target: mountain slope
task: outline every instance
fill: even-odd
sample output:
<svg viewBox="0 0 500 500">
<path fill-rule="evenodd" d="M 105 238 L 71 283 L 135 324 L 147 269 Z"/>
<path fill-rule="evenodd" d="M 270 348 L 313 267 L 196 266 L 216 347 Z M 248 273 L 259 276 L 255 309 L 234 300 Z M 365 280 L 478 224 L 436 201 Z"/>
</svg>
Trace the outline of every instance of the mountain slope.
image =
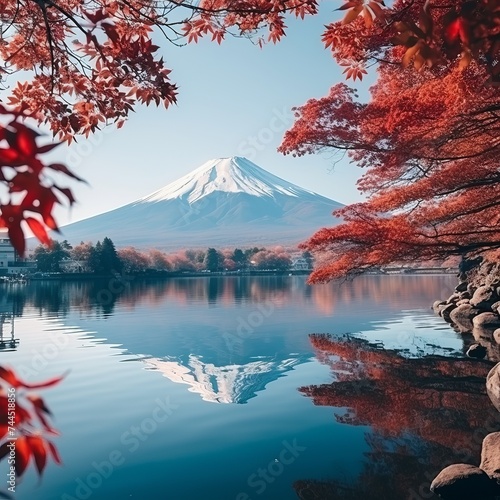
<svg viewBox="0 0 500 500">
<path fill-rule="evenodd" d="M 245 158 L 233 157 L 210 160 L 188 174 L 149 195 L 122 207 L 63 227 L 63 237 L 72 243 L 90 240 L 94 242 L 107 236 L 118 246 L 155 247 L 167 249 L 214 246 L 277 244 L 295 244 L 311 235 L 318 228 L 334 224 L 338 219 L 332 218 L 331 212 L 343 205 L 290 183 L 264 170 Z"/>
</svg>

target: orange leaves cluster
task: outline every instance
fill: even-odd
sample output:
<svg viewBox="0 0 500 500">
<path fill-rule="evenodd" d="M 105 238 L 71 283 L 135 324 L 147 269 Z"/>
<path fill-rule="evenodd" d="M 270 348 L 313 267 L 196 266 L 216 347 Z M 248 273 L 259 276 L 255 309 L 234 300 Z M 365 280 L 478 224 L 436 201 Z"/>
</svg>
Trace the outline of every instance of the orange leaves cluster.
<svg viewBox="0 0 500 500">
<path fill-rule="evenodd" d="M 0 20 L 12 24 L 0 47 L 0 57 L 4 62 L 0 71 L 11 72 L 30 69 L 34 74 L 30 81 L 16 84 L 7 102 L 18 111 L 28 111 L 32 117 L 49 125 L 54 134 L 64 141 L 70 142 L 76 134 L 88 135 L 108 123 L 122 124 L 136 102 L 168 106 L 176 101 L 176 86 L 169 81 L 169 72 L 162 59 L 156 55 L 159 47 L 153 44 L 151 38 L 154 24 L 163 24 L 150 2 L 129 1 L 125 3 L 106 0 L 60 0 L 57 9 L 43 2 L 29 2 L 20 4 L 15 0 L 8 0 L 0 5 Z"/>
<path fill-rule="evenodd" d="M 492 80 L 500 79 L 498 60 L 500 24 L 500 7 L 495 0 L 462 0 L 450 3 L 445 0 L 415 0 L 411 2 L 396 0 L 391 7 L 386 7 L 383 0 L 345 0 L 338 10 L 345 11 L 344 19 L 327 25 L 322 38 L 326 48 L 330 48 L 335 59 L 343 66 L 347 78 L 362 79 L 368 64 L 381 60 L 400 61 L 404 67 L 412 65 L 417 69 L 430 68 L 457 61 L 460 68 L 466 68 L 472 60 L 479 61 L 486 67 Z M 219 42 L 229 28 L 236 28 L 239 35 L 254 35 L 257 30 L 264 27 L 268 28 L 268 40 L 276 43 L 285 35 L 285 13 L 291 13 L 301 18 L 318 13 L 317 0 L 283 0 L 270 2 L 262 0 L 205 0 L 200 3 L 200 10 L 185 24 L 184 29 L 188 42 L 196 42 L 207 33 Z"/>
<path fill-rule="evenodd" d="M 46 164 L 40 159 L 40 155 L 47 153 L 59 144 L 47 144 L 40 147 L 37 143 L 38 133 L 23 123 L 22 119 L 27 117 L 8 110 L 0 104 L 0 115 L 11 116 L 5 124 L 0 124 L 0 182 L 6 186 L 8 198 L 0 202 L 0 227 L 6 227 L 10 238 L 18 253 L 23 255 L 25 250 L 25 238 L 22 224 L 24 220 L 31 230 L 40 241 L 45 244 L 50 244 L 50 239 L 46 230 L 59 230 L 52 214 L 53 209 L 56 204 L 62 204 L 60 196 L 67 200 L 70 205 L 75 201 L 70 188 L 62 187 L 48 179 L 47 175 L 50 171 L 60 173 L 77 180 L 81 180 L 64 165 L 58 163 Z"/>
<path fill-rule="evenodd" d="M 51 457 L 57 464 L 61 463 L 58 451 L 54 443 L 45 436 L 58 436 L 59 432 L 50 425 L 51 413 L 44 401 L 39 395 L 29 391 L 51 387 L 57 385 L 64 377 L 55 377 L 40 383 L 28 383 L 21 380 L 12 369 L 0 367 L 0 461 L 10 453 L 9 443 L 15 443 L 15 468 L 16 476 L 22 477 L 31 461 L 41 476 L 47 464 L 47 460 Z"/>
<path fill-rule="evenodd" d="M 318 0 L 201 0 L 199 7 L 199 11 L 185 24 L 184 29 L 188 42 L 196 42 L 205 35 L 212 34 L 212 39 L 220 43 L 226 32 L 232 28 L 236 29 L 238 35 L 254 35 L 256 31 L 265 26 L 268 32 L 267 39 L 274 44 L 280 41 L 285 34 L 286 27 L 284 14 L 288 12 L 302 19 L 307 15 L 315 15 L 318 11 Z M 261 38 L 258 43 L 263 43 Z"/>
<path fill-rule="evenodd" d="M 354 63 L 346 61 L 340 63 L 340 65 L 345 67 L 342 74 L 345 74 L 347 79 L 351 79 L 351 77 L 354 81 L 357 79 L 362 80 L 363 76 L 367 74 L 366 70 L 361 63 Z"/>
<path fill-rule="evenodd" d="M 500 82 L 500 65 L 496 63 L 500 49 L 500 4 L 494 0 L 462 0 L 454 2 L 443 0 L 417 0 L 410 2 L 396 0 L 390 8 L 384 5 L 383 1 L 355 0 L 347 0 L 338 10 L 347 10 L 343 20 L 329 24 L 322 38 L 326 47 L 332 49 L 332 54 L 340 64 L 352 66 L 346 72 L 348 78 L 361 78 L 362 74 L 354 68 L 366 65 L 373 61 L 388 60 L 393 62 L 401 61 L 404 67 L 412 65 L 418 70 L 425 68 L 442 67 L 455 62 L 461 69 L 466 68 L 473 60 L 479 62 L 486 68 L 491 81 Z M 361 31 L 355 34 L 353 28 Z"/>
<path fill-rule="evenodd" d="M 199 16 L 201 17 L 185 23 L 183 29 L 188 41 L 196 43 L 203 36 L 207 34 L 212 34 L 212 41 L 216 41 L 219 45 L 225 37 L 225 30 L 220 28 L 207 16 Z"/>
<path fill-rule="evenodd" d="M 367 26 L 371 27 L 373 23 L 374 19 L 382 19 L 385 17 L 384 2 L 383 0 L 347 0 L 338 10 L 348 10 L 342 21 L 343 24 L 347 24 L 355 20 L 360 15 L 362 16 Z"/>
<path fill-rule="evenodd" d="M 356 119 L 365 107 L 355 101 L 356 95 L 355 91 L 344 84 L 338 84 L 331 88 L 328 96 L 320 99 L 310 99 L 304 106 L 294 109 L 297 120 L 293 127 L 285 133 L 284 139 L 279 149 L 284 154 L 292 153 L 299 156 L 320 151 L 324 148 L 336 147 L 340 149 L 351 149 L 351 145 L 355 142 L 359 134 L 359 127 Z"/>
</svg>

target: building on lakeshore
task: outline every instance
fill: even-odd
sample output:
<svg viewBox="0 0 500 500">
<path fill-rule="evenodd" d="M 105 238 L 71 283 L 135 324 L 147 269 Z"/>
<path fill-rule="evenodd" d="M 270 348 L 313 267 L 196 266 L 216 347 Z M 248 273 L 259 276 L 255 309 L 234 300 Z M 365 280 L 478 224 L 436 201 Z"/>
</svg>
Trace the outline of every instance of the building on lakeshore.
<svg viewBox="0 0 500 500">
<path fill-rule="evenodd" d="M 28 273 L 36 270 L 36 262 L 28 261 L 19 257 L 19 256 L 13 247 L 8 237 L 7 232 L 3 231 L 0 231 L 0 276 L 19 275 Z"/>
<path fill-rule="evenodd" d="M 59 267 L 62 273 L 80 273 L 89 272 L 90 270 L 86 262 L 82 260 L 75 260 L 68 258 L 63 260 L 59 263 Z"/>
<path fill-rule="evenodd" d="M 292 264 L 291 269 L 297 271 L 310 271 L 312 266 L 311 265 L 306 258 L 305 258 L 301 256 L 300 257 L 296 257 L 292 259 Z"/>
</svg>

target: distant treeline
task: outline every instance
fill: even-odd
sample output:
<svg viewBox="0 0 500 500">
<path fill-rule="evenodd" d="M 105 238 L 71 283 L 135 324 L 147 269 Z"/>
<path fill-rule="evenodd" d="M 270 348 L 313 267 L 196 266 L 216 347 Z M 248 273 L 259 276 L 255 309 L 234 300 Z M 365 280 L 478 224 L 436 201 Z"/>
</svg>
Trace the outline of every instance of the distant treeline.
<svg viewBox="0 0 500 500">
<path fill-rule="evenodd" d="M 211 272 L 257 270 L 277 270 L 284 271 L 292 268 L 293 260 L 303 269 L 311 269 L 313 262 L 311 254 L 307 252 L 293 254 L 281 246 L 269 248 L 227 249 L 219 250 L 211 247 L 206 250 L 184 250 L 173 253 L 167 253 L 154 249 L 142 251 L 130 246 L 117 250 L 111 239 L 107 237 L 97 243 L 83 242 L 73 247 L 66 240 L 62 242 L 54 241 L 51 248 L 40 245 L 32 252 L 31 259 L 37 262 L 37 272 L 86 273 L 104 274 L 120 272 L 132 274 L 151 272 Z"/>
</svg>

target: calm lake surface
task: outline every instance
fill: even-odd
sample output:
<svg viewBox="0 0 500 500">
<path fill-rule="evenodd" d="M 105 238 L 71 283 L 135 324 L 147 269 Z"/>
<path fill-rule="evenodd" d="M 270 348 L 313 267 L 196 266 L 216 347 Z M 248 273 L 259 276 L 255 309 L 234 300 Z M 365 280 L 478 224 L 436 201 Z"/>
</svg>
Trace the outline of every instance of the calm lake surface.
<svg viewBox="0 0 500 500">
<path fill-rule="evenodd" d="M 366 276 L 349 283 L 309 287 L 301 276 L 188 278 L 145 284 L 133 280 L 71 283 L 35 282 L 24 286 L 0 288 L 0 312 L 14 312 L 16 346 L 6 341 L 0 354 L 0 364 L 13 367 L 30 382 L 69 372 L 63 383 L 41 391 L 62 436 L 54 438 L 64 464 L 59 466 L 50 461 L 40 481 L 32 465 L 17 487 L 15 499 L 38 500 L 104 499 L 175 500 L 409 499 L 432 498 L 427 488 L 437 471 L 451 462 L 479 463 L 481 437 L 473 433 L 488 419 L 498 419 L 482 388 L 488 364 L 464 359 L 465 339 L 432 314 L 430 303 L 451 294 L 456 282 L 455 276 Z M 457 377 L 469 376 L 472 363 L 477 379 L 467 377 L 473 388 L 456 383 Z M 0 462 L 1 490 L 6 491 L 6 462 Z"/>
</svg>

